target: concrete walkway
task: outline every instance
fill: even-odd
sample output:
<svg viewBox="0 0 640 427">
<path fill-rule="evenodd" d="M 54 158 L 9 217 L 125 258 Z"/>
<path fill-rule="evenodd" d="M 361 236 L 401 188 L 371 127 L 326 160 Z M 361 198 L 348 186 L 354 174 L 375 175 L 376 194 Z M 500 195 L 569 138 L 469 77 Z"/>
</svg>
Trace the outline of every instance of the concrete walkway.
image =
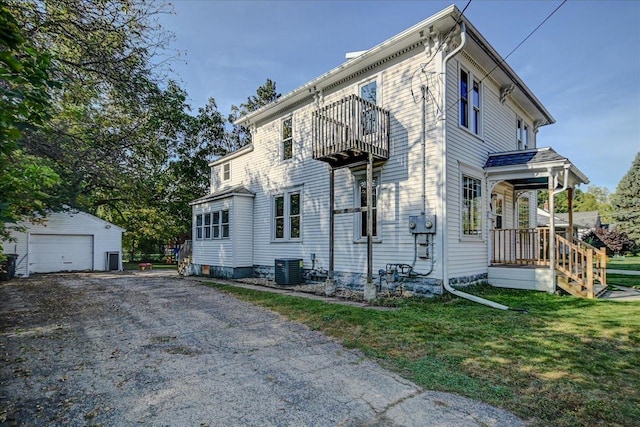
<svg viewBox="0 0 640 427">
<path fill-rule="evenodd" d="M 610 269 L 606 269 L 607 273 L 613 274 L 630 275 L 640 275 L 640 271 L 632 270 L 624 270 Z"/>
</svg>

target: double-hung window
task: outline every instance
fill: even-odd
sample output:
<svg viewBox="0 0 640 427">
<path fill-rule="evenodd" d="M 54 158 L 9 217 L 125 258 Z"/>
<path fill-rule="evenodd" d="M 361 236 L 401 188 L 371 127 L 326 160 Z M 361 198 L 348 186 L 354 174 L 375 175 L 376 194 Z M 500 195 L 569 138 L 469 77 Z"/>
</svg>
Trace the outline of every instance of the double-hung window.
<svg viewBox="0 0 640 427">
<path fill-rule="evenodd" d="M 290 117 L 282 120 L 282 159 L 285 160 L 293 158 L 293 150 L 292 127 L 292 118 Z"/>
<path fill-rule="evenodd" d="M 482 123 L 481 84 L 479 80 L 471 73 L 461 68 L 459 74 L 459 84 L 460 92 L 459 97 L 460 111 L 459 124 L 473 133 L 477 135 L 481 134 Z"/>
<path fill-rule="evenodd" d="M 482 232 L 481 209 L 482 204 L 481 183 L 480 179 L 466 175 L 462 175 L 462 236 L 481 236 Z"/>
<path fill-rule="evenodd" d="M 277 195 L 273 197 L 273 237 L 274 241 L 298 241 L 301 237 L 302 215 L 301 203 L 301 198 L 302 194 L 300 189 L 295 189 Z"/>
<path fill-rule="evenodd" d="M 203 214 L 198 214 L 196 217 L 196 239 L 200 241 L 203 237 Z"/>
<path fill-rule="evenodd" d="M 223 180 L 226 181 L 230 179 L 230 163 L 228 162 L 223 164 Z"/>
<path fill-rule="evenodd" d="M 211 213 L 205 213 L 204 216 L 204 238 L 207 239 L 211 239 Z"/>
<path fill-rule="evenodd" d="M 518 117 L 516 122 L 516 126 L 517 150 L 527 150 L 529 147 L 529 128 L 525 121 Z"/>
</svg>

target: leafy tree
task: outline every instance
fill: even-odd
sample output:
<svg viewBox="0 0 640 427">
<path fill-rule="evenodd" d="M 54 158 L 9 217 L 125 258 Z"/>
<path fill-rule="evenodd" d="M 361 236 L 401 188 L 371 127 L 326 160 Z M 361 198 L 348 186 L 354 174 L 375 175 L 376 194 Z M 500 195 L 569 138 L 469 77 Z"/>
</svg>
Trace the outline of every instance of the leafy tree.
<svg viewBox="0 0 640 427">
<path fill-rule="evenodd" d="M 609 192 L 605 187 L 589 186 L 585 192 L 578 188 L 574 191 L 573 200 L 573 208 L 574 212 L 599 211 L 602 221 L 606 223 L 610 221 L 611 206 L 609 202 Z M 555 195 L 555 209 L 556 213 L 566 213 L 569 211 L 568 198 L 568 192 L 566 191 Z M 543 209 L 548 199 L 548 191 L 538 191 L 538 206 Z"/>
<path fill-rule="evenodd" d="M 59 178 L 47 161 L 25 153 L 19 144 L 25 129 L 43 129 L 50 113 L 50 90 L 57 84 L 49 77 L 51 56 L 34 48 L 27 40 L 20 25 L 4 1 L 0 1 L 0 241 L 9 240 L 10 230 L 21 216 L 46 208 L 48 199 L 48 191 L 59 182 Z M 2 247 L 0 245 L 0 260 L 4 259 Z"/>
<path fill-rule="evenodd" d="M 613 209 L 612 216 L 617 225 L 622 231 L 626 232 L 630 239 L 636 242 L 640 242 L 640 153 L 637 153 L 633 162 L 629 170 L 621 180 L 618 185 L 615 193 L 612 197 L 612 205 Z"/>
<path fill-rule="evenodd" d="M 234 151 L 251 142 L 251 135 L 249 130 L 246 126 L 236 125 L 233 123 L 243 116 L 257 110 L 262 107 L 274 102 L 281 96 L 276 89 L 276 83 L 268 78 L 263 86 L 258 87 L 256 94 L 247 98 L 247 101 L 239 106 L 232 105 L 228 120 L 231 126 L 231 130 L 227 134 L 226 143 L 226 147 L 228 151 Z"/>
</svg>

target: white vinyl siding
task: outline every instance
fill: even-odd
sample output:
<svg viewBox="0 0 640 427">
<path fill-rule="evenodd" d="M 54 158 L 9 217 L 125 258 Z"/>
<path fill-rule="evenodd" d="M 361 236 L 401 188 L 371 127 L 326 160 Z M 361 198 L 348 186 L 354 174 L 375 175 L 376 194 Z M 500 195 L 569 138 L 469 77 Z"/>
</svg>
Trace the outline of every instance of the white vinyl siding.
<svg viewBox="0 0 640 427">
<path fill-rule="evenodd" d="M 16 253 L 18 257 L 16 264 L 16 275 L 27 277 L 30 273 L 44 272 L 41 266 L 44 260 L 48 265 L 53 258 L 62 266 L 59 271 L 88 269 L 98 271 L 103 271 L 107 269 L 107 252 L 118 252 L 122 268 L 122 235 L 123 229 L 86 213 L 80 212 L 71 213 L 65 212 L 57 212 L 49 215 L 45 223 L 32 224 L 29 220 L 18 224 L 27 228 L 26 232 L 11 232 L 12 236 L 16 238 L 16 242 L 3 242 L 4 253 Z"/>
</svg>

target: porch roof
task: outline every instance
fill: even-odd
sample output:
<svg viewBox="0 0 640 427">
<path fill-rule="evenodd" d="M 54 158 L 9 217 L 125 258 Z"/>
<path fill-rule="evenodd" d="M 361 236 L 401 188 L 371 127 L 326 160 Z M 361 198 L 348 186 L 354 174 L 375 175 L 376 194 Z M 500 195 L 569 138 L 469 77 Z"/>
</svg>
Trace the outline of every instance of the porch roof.
<svg viewBox="0 0 640 427">
<path fill-rule="evenodd" d="M 572 186 L 589 183 L 588 178 L 567 158 L 559 154 L 550 147 L 544 147 L 527 150 L 492 153 L 488 156 L 484 169 L 489 179 L 495 181 L 506 181 L 512 184 L 516 190 L 529 190 L 548 189 L 548 178 L 559 172 L 568 173 L 568 185 Z"/>
<path fill-rule="evenodd" d="M 190 205 L 194 205 L 212 201 L 226 198 L 234 196 L 255 197 L 255 193 L 252 192 L 242 185 L 222 190 L 205 196 L 190 202 L 189 203 Z"/>
</svg>

